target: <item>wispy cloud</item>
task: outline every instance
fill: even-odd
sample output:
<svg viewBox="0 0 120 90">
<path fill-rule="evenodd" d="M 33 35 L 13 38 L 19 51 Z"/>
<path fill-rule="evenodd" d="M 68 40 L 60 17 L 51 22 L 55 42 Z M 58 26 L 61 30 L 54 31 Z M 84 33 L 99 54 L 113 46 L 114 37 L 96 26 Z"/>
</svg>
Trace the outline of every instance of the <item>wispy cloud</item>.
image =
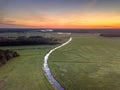
<svg viewBox="0 0 120 90">
<path fill-rule="evenodd" d="M 1 28 L 8 27 L 31 27 L 26 25 L 20 24 L 16 24 L 16 21 L 12 20 L 8 20 L 2 17 L 0 17 L 0 26 Z"/>
</svg>

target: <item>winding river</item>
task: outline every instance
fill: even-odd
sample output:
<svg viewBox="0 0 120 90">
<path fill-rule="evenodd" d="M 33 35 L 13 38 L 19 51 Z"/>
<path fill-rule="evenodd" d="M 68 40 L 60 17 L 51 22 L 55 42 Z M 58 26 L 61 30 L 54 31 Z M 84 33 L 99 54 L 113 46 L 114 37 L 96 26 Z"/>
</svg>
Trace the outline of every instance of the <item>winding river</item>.
<svg viewBox="0 0 120 90">
<path fill-rule="evenodd" d="M 59 83 L 53 76 L 48 65 L 48 59 L 51 53 L 57 49 L 62 47 L 67 44 L 72 40 L 72 36 L 68 41 L 57 47 L 51 50 L 45 55 L 44 60 L 44 70 L 51 83 L 52 83 L 57 90 L 64 90 L 64 89 Z"/>
</svg>

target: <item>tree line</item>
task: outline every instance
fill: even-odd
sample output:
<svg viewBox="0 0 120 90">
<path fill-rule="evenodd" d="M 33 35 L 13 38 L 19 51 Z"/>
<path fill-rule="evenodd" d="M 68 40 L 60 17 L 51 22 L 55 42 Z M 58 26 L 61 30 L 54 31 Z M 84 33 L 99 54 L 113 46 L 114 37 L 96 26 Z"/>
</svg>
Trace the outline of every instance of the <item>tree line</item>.
<svg viewBox="0 0 120 90">
<path fill-rule="evenodd" d="M 4 37 L 0 37 L 0 46 L 14 46 L 27 45 L 49 45 L 60 44 L 61 40 L 60 39 L 52 38 L 54 37 L 49 38 L 40 36 L 33 36 L 29 37 L 22 36 L 15 38 L 11 38 L 7 37 L 9 38 Z"/>
<path fill-rule="evenodd" d="M 104 33 L 100 34 L 100 36 L 107 37 L 120 37 L 120 33 Z"/>
</svg>

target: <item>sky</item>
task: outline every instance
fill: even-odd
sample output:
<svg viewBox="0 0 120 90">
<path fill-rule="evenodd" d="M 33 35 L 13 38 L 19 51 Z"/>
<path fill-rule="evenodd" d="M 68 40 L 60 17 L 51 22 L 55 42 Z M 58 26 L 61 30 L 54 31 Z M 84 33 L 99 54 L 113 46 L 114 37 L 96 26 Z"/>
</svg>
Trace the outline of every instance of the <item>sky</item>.
<svg viewBox="0 0 120 90">
<path fill-rule="evenodd" d="M 120 28 L 120 0 L 0 0 L 0 27 L 3 28 L 25 27 L 35 27 L 39 28 L 43 27 L 52 28 Z"/>
</svg>

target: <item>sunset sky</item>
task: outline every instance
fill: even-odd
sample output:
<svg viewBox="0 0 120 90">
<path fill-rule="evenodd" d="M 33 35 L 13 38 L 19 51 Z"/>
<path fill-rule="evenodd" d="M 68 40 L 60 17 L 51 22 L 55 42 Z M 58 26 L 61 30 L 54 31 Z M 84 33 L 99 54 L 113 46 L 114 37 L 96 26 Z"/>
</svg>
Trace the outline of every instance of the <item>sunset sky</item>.
<svg viewBox="0 0 120 90">
<path fill-rule="evenodd" d="M 120 0 L 0 0 L 0 26 L 1 28 L 16 27 L 37 27 L 58 28 L 104 28 L 102 27 L 109 28 L 109 27 L 116 28 L 120 28 Z"/>
</svg>

